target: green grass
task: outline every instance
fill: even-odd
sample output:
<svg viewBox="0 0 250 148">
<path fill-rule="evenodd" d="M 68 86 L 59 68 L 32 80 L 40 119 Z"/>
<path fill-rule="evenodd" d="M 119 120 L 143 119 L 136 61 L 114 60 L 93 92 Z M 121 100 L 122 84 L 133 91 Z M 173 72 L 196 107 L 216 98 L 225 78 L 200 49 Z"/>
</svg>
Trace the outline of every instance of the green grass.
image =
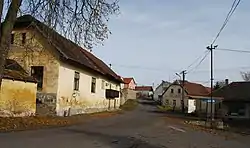
<svg viewBox="0 0 250 148">
<path fill-rule="evenodd" d="M 120 106 L 120 109 L 127 111 L 130 111 L 135 109 L 138 105 L 138 104 L 137 100 L 127 100 L 124 104 Z"/>
<path fill-rule="evenodd" d="M 169 106 L 162 106 L 158 105 L 157 108 L 161 111 L 172 111 L 173 108 Z"/>
</svg>

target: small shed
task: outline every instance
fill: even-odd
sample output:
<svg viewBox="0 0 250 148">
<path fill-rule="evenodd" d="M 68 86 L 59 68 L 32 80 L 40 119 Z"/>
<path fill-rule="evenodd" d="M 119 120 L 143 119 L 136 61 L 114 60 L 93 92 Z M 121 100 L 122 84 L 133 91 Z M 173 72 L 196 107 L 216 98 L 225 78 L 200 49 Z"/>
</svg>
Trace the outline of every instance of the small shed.
<svg viewBox="0 0 250 148">
<path fill-rule="evenodd" d="M 7 58 L 6 62 L 0 91 L 0 116 L 10 117 L 11 116 L 30 116 L 35 114 L 36 110 L 36 99 L 37 85 L 36 80 L 27 73 L 16 61 Z"/>
</svg>

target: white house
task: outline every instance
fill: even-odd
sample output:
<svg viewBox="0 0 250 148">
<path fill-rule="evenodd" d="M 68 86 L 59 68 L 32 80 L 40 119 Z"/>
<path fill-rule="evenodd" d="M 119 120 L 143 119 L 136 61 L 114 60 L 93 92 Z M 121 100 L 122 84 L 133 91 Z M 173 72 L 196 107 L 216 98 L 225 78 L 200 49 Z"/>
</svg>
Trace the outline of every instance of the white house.
<svg viewBox="0 0 250 148">
<path fill-rule="evenodd" d="M 207 88 L 200 84 L 188 82 L 186 80 L 183 87 L 182 83 L 174 83 L 169 86 L 163 94 L 162 103 L 162 105 L 171 107 L 175 110 L 181 110 L 182 108 L 182 91 L 184 87 L 184 100 L 183 98 L 184 103 L 184 107 L 186 112 L 190 113 L 194 112 L 197 108 L 197 103 L 198 101 L 199 103 L 202 98 L 206 99 L 209 98 L 209 92 Z M 200 108 L 200 103 L 199 104 L 198 108 L 199 106 Z"/>
<path fill-rule="evenodd" d="M 171 83 L 166 81 L 162 81 L 160 85 L 158 85 L 154 91 L 154 100 L 156 101 L 160 101 L 162 96 L 162 95 L 165 91 L 170 85 Z"/>
<path fill-rule="evenodd" d="M 49 113 L 61 116 L 102 111 L 114 108 L 118 108 L 120 104 L 120 97 L 119 93 L 120 89 L 120 85 L 122 82 L 121 78 L 109 67 L 101 60 L 88 51 L 62 36 L 30 15 L 26 15 L 17 18 L 11 38 L 11 44 L 12 42 L 11 50 L 9 54 L 9 59 L 15 59 L 27 71 L 38 80 L 37 89 L 38 89 L 37 98 L 37 104 L 41 103 L 47 105 Z"/>
</svg>

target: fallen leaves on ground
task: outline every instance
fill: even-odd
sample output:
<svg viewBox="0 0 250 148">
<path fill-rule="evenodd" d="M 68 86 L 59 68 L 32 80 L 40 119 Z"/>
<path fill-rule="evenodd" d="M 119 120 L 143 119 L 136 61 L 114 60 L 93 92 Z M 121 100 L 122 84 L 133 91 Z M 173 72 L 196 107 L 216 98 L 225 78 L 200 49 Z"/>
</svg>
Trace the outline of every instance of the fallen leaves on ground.
<svg viewBox="0 0 250 148">
<path fill-rule="evenodd" d="M 37 129 L 49 127 L 59 127 L 71 125 L 81 123 L 91 118 L 96 117 L 96 118 L 103 117 L 109 117 L 117 114 L 120 112 L 102 112 L 98 113 L 95 113 L 87 115 L 86 114 L 70 116 L 69 117 L 49 116 L 43 116 L 23 117 L 0 117 L 0 132 L 5 132 L 16 131 L 32 129 Z"/>
</svg>

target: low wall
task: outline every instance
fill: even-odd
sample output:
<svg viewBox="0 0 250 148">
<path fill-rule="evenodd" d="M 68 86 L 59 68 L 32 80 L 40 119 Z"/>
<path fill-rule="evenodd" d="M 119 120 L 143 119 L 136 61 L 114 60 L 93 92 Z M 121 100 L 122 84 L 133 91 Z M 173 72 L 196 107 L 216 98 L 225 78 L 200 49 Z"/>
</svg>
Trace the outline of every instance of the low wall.
<svg viewBox="0 0 250 148">
<path fill-rule="evenodd" d="M 56 115 L 56 93 L 43 93 L 39 92 L 37 93 L 36 102 L 36 106 L 37 110 L 36 111 L 36 115 Z"/>
<path fill-rule="evenodd" d="M 8 117 L 19 116 L 30 116 L 35 115 L 36 109 L 36 98 L 37 84 L 35 83 L 26 82 L 20 81 L 16 81 L 5 79 L 3 79 L 2 82 L 0 96 L 0 116 Z"/>
<path fill-rule="evenodd" d="M 132 99 L 136 99 L 137 98 L 136 95 L 137 92 L 135 90 L 127 89 L 122 89 L 121 94 L 121 98 L 120 105 L 123 105 L 127 100 Z"/>
</svg>

